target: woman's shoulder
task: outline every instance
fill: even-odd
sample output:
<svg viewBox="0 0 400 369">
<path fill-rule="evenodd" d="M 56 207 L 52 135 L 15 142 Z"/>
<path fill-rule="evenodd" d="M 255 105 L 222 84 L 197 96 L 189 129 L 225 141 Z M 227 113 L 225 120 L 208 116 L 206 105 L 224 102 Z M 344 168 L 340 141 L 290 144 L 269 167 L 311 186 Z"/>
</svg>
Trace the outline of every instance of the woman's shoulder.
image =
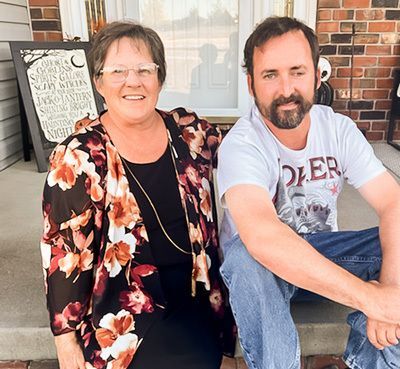
<svg viewBox="0 0 400 369">
<path fill-rule="evenodd" d="M 182 127 L 202 121 L 206 122 L 206 120 L 199 118 L 199 116 L 193 111 L 187 108 L 182 107 L 178 107 L 174 109 L 169 111 L 167 111 L 159 110 L 160 114 L 165 118 L 166 117 L 171 117 L 177 125 Z"/>
<path fill-rule="evenodd" d="M 89 161 L 96 160 L 91 157 L 100 155 L 103 156 L 106 154 L 100 154 L 105 152 L 107 137 L 106 133 L 98 117 L 93 119 L 86 117 L 75 123 L 74 132 L 67 137 L 55 147 L 50 157 L 50 162 L 54 161 L 56 157 L 61 158 L 62 156 L 69 155 L 80 152 L 85 152 Z"/>
<path fill-rule="evenodd" d="M 212 134 L 213 135 L 220 135 L 216 125 L 209 123 L 205 118 L 199 117 L 197 113 L 187 108 L 182 107 L 178 107 L 170 111 L 159 111 L 165 120 L 165 118 L 170 117 L 181 131 L 199 131 L 206 135 Z"/>
<path fill-rule="evenodd" d="M 61 142 L 56 146 L 63 146 L 71 148 L 76 147 L 76 143 L 78 142 L 82 145 L 86 145 L 89 141 L 97 145 L 102 144 L 104 140 L 106 133 L 98 117 L 93 119 L 86 117 L 79 120 L 75 123 L 73 132 Z"/>
</svg>

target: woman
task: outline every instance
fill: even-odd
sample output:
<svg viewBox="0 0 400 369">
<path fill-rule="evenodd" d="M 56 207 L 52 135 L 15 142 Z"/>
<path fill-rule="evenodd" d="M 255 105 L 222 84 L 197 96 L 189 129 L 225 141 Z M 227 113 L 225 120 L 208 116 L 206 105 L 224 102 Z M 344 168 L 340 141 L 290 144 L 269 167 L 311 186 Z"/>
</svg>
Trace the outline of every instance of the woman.
<svg viewBox="0 0 400 369">
<path fill-rule="evenodd" d="M 163 44 L 157 34 L 152 30 L 133 23 L 115 22 L 104 27 L 95 37 L 89 56 L 89 63 L 96 88 L 106 101 L 107 109 L 96 120 L 79 122 L 80 129 L 55 148 L 50 160 L 50 168 L 44 190 L 43 204 L 45 223 L 41 245 L 49 312 L 61 369 L 94 368 L 185 368 L 218 369 L 221 362 L 221 337 L 224 308 L 218 271 L 218 248 L 212 194 L 212 172 L 217 147 L 221 138 L 219 132 L 208 123 L 182 108 L 167 113 L 155 108 L 166 73 Z"/>
</svg>

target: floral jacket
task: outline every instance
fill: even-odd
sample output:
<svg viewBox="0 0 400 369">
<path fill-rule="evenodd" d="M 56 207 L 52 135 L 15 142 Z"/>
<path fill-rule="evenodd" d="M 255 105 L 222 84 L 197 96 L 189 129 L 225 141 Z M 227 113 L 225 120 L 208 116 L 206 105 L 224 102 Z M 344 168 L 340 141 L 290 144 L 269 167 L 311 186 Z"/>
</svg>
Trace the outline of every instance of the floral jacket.
<svg viewBox="0 0 400 369">
<path fill-rule="evenodd" d="M 141 213 L 136 201 L 129 188 L 127 177 L 118 152 L 98 119 L 91 121 L 87 119 L 79 123 L 80 129 L 56 147 L 50 158 L 50 167 L 43 194 L 44 231 L 41 241 L 41 249 L 47 299 L 52 331 L 55 336 L 76 330 L 81 341 L 87 363 L 96 368 L 118 369 L 127 368 L 140 342 L 146 339 L 146 331 L 157 316 L 161 314 L 167 303 L 164 298 Z M 218 270 L 219 266 L 219 254 L 216 224 L 216 214 L 213 204 L 212 170 L 216 160 L 216 151 L 221 139 L 220 133 L 206 121 L 181 108 L 168 112 L 159 111 L 170 133 L 183 208 L 187 215 L 190 241 L 197 255 L 204 247 L 208 262 L 210 283 L 204 284 L 203 276 L 199 272 L 197 288 L 210 288 L 210 303 L 223 338 L 224 326 L 226 334 L 224 345 L 226 353 L 232 354 L 234 338 L 228 336 L 232 331 L 224 319 L 225 307 Z"/>
</svg>

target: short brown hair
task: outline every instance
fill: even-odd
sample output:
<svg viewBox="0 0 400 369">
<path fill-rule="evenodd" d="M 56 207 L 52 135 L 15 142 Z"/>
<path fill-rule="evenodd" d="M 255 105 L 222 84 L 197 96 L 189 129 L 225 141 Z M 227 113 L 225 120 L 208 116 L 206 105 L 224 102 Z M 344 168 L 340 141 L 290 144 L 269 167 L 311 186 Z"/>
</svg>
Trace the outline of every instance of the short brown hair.
<svg viewBox="0 0 400 369">
<path fill-rule="evenodd" d="M 134 22 L 124 21 L 117 21 L 106 25 L 94 36 L 90 50 L 88 54 L 88 61 L 89 67 L 92 77 L 98 79 L 101 74 L 101 70 L 104 66 L 104 62 L 109 48 L 114 41 L 119 40 L 126 37 L 134 41 L 142 40 L 148 48 L 154 62 L 159 66 L 158 71 L 158 79 L 161 86 L 164 82 L 166 77 L 166 65 L 164 47 L 160 38 L 156 32 L 150 28 L 146 27 Z"/>
<path fill-rule="evenodd" d="M 310 46 L 314 67 L 317 71 L 319 59 L 319 45 L 317 37 L 313 30 L 301 22 L 294 18 L 272 16 L 274 17 L 269 17 L 259 24 L 247 40 L 244 49 L 244 60 L 243 67 L 252 78 L 254 69 L 253 60 L 254 49 L 262 45 L 269 40 L 276 37 L 281 36 L 289 32 L 296 31 L 302 31 L 306 38 Z"/>
</svg>

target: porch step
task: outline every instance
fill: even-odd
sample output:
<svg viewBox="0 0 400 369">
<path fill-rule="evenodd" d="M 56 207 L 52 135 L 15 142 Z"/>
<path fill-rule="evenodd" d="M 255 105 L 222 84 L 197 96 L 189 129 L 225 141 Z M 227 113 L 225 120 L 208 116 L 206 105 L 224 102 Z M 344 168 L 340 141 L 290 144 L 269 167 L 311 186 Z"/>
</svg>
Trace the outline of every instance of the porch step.
<svg viewBox="0 0 400 369">
<path fill-rule="evenodd" d="M 345 323 L 347 313 L 351 310 L 330 302 L 306 303 L 296 303 L 293 308 L 293 312 L 300 337 L 303 356 L 320 355 L 339 355 L 343 353 L 348 333 L 348 327 Z M 47 314 L 44 308 L 36 312 L 31 310 L 29 304 L 12 307 L 13 311 L 14 320 L 0 321 L 0 360 L 35 360 L 54 359 L 56 355 L 52 334 L 47 326 Z M 27 312 L 26 319 L 30 314 L 37 319 L 29 320 L 15 318 L 22 309 Z M 241 349 L 237 346 L 236 356 L 241 356 Z"/>
</svg>

